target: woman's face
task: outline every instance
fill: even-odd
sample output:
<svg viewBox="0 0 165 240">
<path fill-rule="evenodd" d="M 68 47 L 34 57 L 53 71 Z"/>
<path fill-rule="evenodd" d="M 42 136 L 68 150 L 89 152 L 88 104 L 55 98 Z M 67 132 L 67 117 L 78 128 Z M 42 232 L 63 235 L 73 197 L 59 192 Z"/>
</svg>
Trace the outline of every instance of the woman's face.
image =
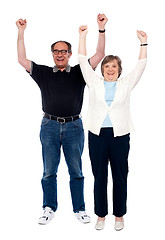
<svg viewBox="0 0 165 240">
<path fill-rule="evenodd" d="M 109 62 L 104 65 L 104 77 L 105 81 L 117 81 L 119 73 L 119 67 L 116 59 L 113 59 L 115 60 Z"/>
</svg>

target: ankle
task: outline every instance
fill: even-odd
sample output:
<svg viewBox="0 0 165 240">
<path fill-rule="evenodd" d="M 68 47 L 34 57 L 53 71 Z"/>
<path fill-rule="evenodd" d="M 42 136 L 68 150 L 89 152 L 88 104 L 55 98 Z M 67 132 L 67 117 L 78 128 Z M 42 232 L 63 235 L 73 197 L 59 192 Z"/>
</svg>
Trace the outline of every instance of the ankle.
<svg viewBox="0 0 165 240">
<path fill-rule="evenodd" d="M 123 220 L 123 216 L 121 217 L 115 217 L 115 221 L 120 222 L 124 221 Z"/>
<path fill-rule="evenodd" d="M 98 221 L 104 221 L 105 219 L 105 217 L 98 217 Z"/>
</svg>

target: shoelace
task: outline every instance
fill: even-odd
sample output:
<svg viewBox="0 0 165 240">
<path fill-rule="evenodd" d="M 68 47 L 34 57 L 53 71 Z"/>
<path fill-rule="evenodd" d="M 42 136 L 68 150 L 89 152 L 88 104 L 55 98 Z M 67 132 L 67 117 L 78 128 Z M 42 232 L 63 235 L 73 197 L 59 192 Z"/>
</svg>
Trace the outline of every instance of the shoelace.
<svg viewBox="0 0 165 240">
<path fill-rule="evenodd" d="M 44 210 L 44 212 L 42 217 L 46 217 L 44 215 L 46 215 L 46 213 L 52 214 L 52 213 L 51 209 L 50 211 Z"/>
</svg>

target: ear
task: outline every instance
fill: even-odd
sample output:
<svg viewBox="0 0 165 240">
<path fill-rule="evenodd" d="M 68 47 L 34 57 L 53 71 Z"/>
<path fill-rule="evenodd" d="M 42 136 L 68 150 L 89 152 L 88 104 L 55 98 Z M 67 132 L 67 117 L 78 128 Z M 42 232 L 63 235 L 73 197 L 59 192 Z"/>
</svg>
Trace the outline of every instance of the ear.
<svg viewBox="0 0 165 240">
<path fill-rule="evenodd" d="M 69 53 L 68 55 L 69 59 L 72 55 L 72 53 Z"/>
</svg>

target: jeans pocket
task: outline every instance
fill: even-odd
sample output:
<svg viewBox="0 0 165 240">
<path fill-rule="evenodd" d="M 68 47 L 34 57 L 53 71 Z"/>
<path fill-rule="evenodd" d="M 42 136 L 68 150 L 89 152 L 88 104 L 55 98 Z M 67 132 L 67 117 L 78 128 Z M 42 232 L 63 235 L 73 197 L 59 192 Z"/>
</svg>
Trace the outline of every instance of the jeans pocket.
<svg viewBox="0 0 165 240">
<path fill-rule="evenodd" d="M 83 124 L 81 118 L 78 118 L 80 119 L 76 119 L 75 121 L 72 121 L 73 124 L 78 127 L 83 127 Z"/>
<path fill-rule="evenodd" d="M 41 124 L 43 126 L 47 125 L 50 120 L 51 119 L 49 119 L 45 117 L 43 117 Z"/>
</svg>

